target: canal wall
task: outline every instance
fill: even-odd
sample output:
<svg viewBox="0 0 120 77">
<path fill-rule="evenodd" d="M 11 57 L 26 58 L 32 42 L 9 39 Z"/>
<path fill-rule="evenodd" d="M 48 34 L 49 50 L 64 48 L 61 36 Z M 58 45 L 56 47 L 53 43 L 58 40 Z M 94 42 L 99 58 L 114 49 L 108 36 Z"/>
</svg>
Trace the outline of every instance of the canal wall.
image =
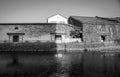
<svg viewBox="0 0 120 77">
<path fill-rule="evenodd" d="M 78 51 L 78 52 L 86 50 L 89 51 L 95 51 L 106 52 L 110 51 L 108 52 L 112 52 L 116 51 L 114 52 L 119 52 L 120 48 L 120 45 L 115 45 L 117 44 L 110 42 L 112 43 L 108 42 L 110 43 L 105 42 L 107 43 L 80 43 L 76 42 L 72 43 L 55 43 L 51 42 L 43 43 L 39 42 L 33 43 L 29 43 L 25 42 L 27 43 L 15 43 L 17 44 L 11 43 L 1 43 L 0 46 L 0 52 L 3 51 L 16 51 L 14 52 L 18 51 L 22 52 L 20 51 L 27 51 L 31 52 L 30 51 L 34 52 L 38 51 L 38 52 L 40 51 L 47 52 L 47 51 L 51 53 L 58 53 L 55 51 L 62 51 L 73 52 Z"/>
<path fill-rule="evenodd" d="M 78 51 L 84 52 L 83 51 L 85 50 L 90 51 L 94 51 L 107 52 L 120 52 L 119 49 L 120 51 L 120 45 L 117 45 L 111 42 L 112 43 L 67 43 L 57 44 L 57 50 L 60 51 L 64 51 L 71 52 L 75 51 L 73 52 Z"/>
<path fill-rule="evenodd" d="M 31 43 L 28 42 L 24 43 L 0 43 L 0 52 L 4 51 L 2 52 L 6 51 L 4 52 L 10 52 L 8 51 L 13 52 L 18 52 L 16 53 L 23 52 L 36 52 L 49 53 L 56 53 L 56 43 L 51 42 L 41 43 L 43 42 L 39 42 Z"/>
</svg>

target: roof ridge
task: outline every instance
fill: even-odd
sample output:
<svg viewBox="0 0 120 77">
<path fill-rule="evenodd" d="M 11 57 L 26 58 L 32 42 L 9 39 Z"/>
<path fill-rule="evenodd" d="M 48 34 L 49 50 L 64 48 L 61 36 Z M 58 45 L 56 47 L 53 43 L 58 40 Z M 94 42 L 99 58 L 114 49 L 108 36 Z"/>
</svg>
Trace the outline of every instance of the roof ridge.
<svg viewBox="0 0 120 77">
<path fill-rule="evenodd" d="M 80 17 L 91 18 L 95 18 L 92 16 L 69 16 L 72 17 Z"/>
<path fill-rule="evenodd" d="M 97 17 L 93 17 L 81 16 L 71 16 L 71 20 L 72 19 L 79 21 L 83 23 L 85 23 L 89 24 L 87 23 L 92 24 L 115 24 L 120 23 L 118 21 L 113 19 L 113 21 L 111 18 L 101 17 L 95 16 Z"/>
<path fill-rule="evenodd" d="M 114 19 L 110 18 L 99 17 L 95 17 L 97 18 L 105 20 L 112 22 L 118 23 L 120 22 Z"/>
<path fill-rule="evenodd" d="M 67 19 L 69 19 L 63 15 L 59 13 L 57 13 L 48 17 L 47 18 L 47 19 L 54 16 L 59 15 Z"/>
</svg>

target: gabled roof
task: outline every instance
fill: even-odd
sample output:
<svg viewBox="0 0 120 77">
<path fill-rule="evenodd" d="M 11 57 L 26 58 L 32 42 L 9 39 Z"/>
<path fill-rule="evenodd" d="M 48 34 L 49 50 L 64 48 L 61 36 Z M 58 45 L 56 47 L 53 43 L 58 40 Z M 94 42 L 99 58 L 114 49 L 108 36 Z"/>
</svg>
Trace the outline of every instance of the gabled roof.
<svg viewBox="0 0 120 77">
<path fill-rule="evenodd" d="M 46 19 L 49 19 L 50 18 L 58 15 L 63 17 L 67 19 L 68 19 L 68 18 L 58 13 L 56 14 L 51 16 Z"/>
<path fill-rule="evenodd" d="M 72 19 L 82 22 L 80 23 L 93 24 L 115 24 L 120 23 L 117 19 L 116 21 L 115 18 L 106 18 L 95 16 L 97 17 L 92 17 L 78 16 L 69 16 L 71 17 L 68 19 Z"/>
</svg>

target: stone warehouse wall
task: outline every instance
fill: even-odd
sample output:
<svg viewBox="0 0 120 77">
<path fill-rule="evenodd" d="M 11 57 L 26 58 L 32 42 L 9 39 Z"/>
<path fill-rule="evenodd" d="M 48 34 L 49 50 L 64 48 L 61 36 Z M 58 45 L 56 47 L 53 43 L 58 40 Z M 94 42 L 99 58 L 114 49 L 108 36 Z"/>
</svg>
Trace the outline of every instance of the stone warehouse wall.
<svg viewBox="0 0 120 77">
<path fill-rule="evenodd" d="M 70 32 L 74 30 L 74 26 L 73 25 L 63 24 L 57 24 L 56 27 L 56 33 L 58 33 L 65 34 L 65 38 L 70 38 L 71 36 L 70 37 Z"/>
<path fill-rule="evenodd" d="M 47 41 L 51 40 L 50 32 L 51 33 L 55 33 L 55 31 L 56 29 L 54 24 L 48 25 L 43 24 L 45 25 L 38 25 L 40 24 L 36 25 L 28 25 L 30 24 L 24 25 L 25 24 L 20 25 L 16 24 L 17 25 L 0 25 L 0 38 L 1 36 L 0 40 L 1 42 L 5 42 L 6 40 L 6 42 L 10 41 L 10 37 L 12 40 L 12 35 L 7 35 L 8 33 L 12 33 L 10 34 L 15 33 L 24 33 L 24 35 L 18 35 L 22 37 L 22 42 L 29 41 L 33 42 L 31 41 L 36 41 L 40 40 L 38 41 L 45 40 L 49 40 Z M 18 27 L 17 28 L 17 29 L 14 28 Z"/>
<path fill-rule="evenodd" d="M 57 23 L 56 28 L 55 36 L 59 36 L 60 37 L 55 37 L 56 43 L 64 43 L 71 42 L 71 36 L 70 35 L 71 31 L 75 30 L 74 29 L 74 26 L 67 24 L 58 24 Z"/>
<path fill-rule="evenodd" d="M 114 34 L 113 32 L 114 39 L 120 39 L 120 24 L 117 24 L 114 28 Z"/>
<path fill-rule="evenodd" d="M 28 41 L 32 42 L 39 41 L 44 42 L 48 41 L 52 42 L 50 41 L 55 41 L 55 36 L 56 34 L 60 34 L 64 36 L 62 36 L 63 40 L 64 40 L 68 38 L 70 38 L 70 31 L 75 29 L 73 29 L 73 26 L 66 24 L 62 24 L 46 23 L 39 23 L 37 24 L 0 24 L 0 42 L 13 42 L 13 36 L 17 34 L 18 36 L 19 34 L 19 41 L 22 42 Z"/>
<path fill-rule="evenodd" d="M 101 24 L 97 25 L 93 24 L 84 24 L 83 27 L 83 31 L 84 41 L 87 42 L 101 42 L 102 38 L 101 40 L 101 36 L 105 36 L 105 42 L 108 42 L 113 41 L 113 37 L 114 27 L 117 25 L 105 25 Z"/>
<path fill-rule="evenodd" d="M 115 41 L 116 39 L 116 41 L 120 41 L 120 23 L 119 23 L 107 18 L 93 17 L 86 17 L 76 16 L 72 16 L 68 19 L 68 23 L 73 25 L 77 27 L 80 27 L 80 29 L 79 29 L 83 35 L 83 43 L 105 43 L 103 44 L 108 46 L 108 44 L 114 45 Z"/>
</svg>

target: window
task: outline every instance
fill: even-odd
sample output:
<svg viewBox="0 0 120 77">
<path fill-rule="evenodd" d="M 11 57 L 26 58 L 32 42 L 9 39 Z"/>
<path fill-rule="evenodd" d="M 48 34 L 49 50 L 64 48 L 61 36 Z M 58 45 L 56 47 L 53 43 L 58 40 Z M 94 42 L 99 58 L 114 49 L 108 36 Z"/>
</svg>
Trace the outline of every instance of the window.
<svg viewBox="0 0 120 77">
<path fill-rule="evenodd" d="M 23 35 L 25 35 L 25 33 L 7 33 L 7 34 L 9 38 L 9 42 L 22 42 L 23 40 Z"/>
<path fill-rule="evenodd" d="M 18 30 L 18 27 L 17 26 L 13 29 Z"/>
<path fill-rule="evenodd" d="M 13 38 L 13 42 L 19 42 L 19 36 L 18 35 L 14 35 Z"/>
<path fill-rule="evenodd" d="M 55 39 L 60 40 L 62 40 L 62 36 L 60 35 L 55 35 Z"/>
</svg>

